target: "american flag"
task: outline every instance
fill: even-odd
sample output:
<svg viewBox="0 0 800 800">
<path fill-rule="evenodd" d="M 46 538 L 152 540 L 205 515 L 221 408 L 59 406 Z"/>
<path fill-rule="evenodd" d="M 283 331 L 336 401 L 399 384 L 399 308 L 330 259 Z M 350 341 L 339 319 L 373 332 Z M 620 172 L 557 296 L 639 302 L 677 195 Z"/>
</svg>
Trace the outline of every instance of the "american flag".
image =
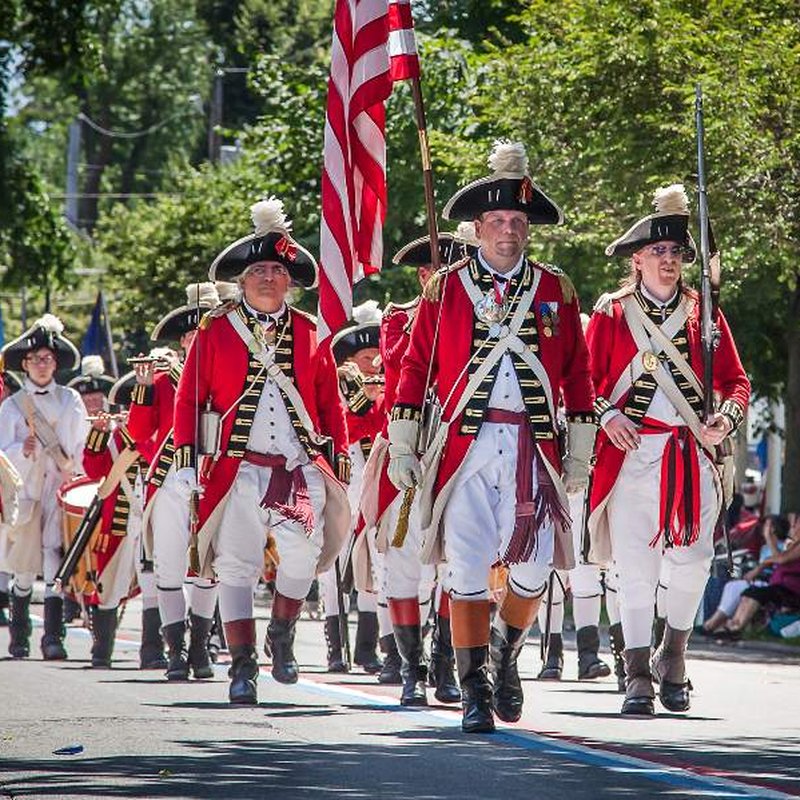
<svg viewBox="0 0 800 800">
<path fill-rule="evenodd" d="M 337 0 L 334 15 L 331 70 L 329 80 L 323 157 L 318 336 L 321 342 L 340 328 L 352 315 L 352 285 L 364 276 L 380 271 L 383 255 L 382 228 L 387 206 L 385 122 L 385 102 L 391 93 L 392 81 L 419 76 L 419 67 L 409 0 Z"/>
</svg>

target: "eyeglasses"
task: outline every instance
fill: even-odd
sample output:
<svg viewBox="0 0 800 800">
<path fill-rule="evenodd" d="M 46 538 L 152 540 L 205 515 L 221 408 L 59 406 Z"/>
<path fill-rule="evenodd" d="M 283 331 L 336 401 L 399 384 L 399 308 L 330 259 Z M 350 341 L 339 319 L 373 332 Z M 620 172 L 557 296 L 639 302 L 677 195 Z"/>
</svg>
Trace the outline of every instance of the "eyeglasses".
<svg viewBox="0 0 800 800">
<path fill-rule="evenodd" d="M 272 265 L 258 264 L 247 268 L 244 274 L 245 277 L 252 276 L 259 278 L 271 276 L 284 276 L 288 275 L 287 269 L 281 265 Z"/>
<path fill-rule="evenodd" d="M 674 257 L 678 257 L 682 258 L 686 251 L 685 247 L 678 245 L 669 246 L 661 244 L 656 244 L 649 247 L 650 253 L 660 258 L 668 254 Z"/>
<path fill-rule="evenodd" d="M 30 363 L 37 365 L 47 365 L 55 363 L 55 359 L 52 355 L 46 354 L 48 355 L 36 356 L 27 356 L 26 360 Z"/>
</svg>

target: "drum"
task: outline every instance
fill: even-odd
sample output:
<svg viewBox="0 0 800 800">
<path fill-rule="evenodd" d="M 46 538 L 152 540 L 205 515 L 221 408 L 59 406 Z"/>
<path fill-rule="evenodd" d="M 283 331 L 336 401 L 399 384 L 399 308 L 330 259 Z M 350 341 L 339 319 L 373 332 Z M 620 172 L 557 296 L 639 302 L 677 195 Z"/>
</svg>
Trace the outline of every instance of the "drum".
<svg viewBox="0 0 800 800">
<path fill-rule="evenodd" d="M 58 489 L 57 498 L 59 506 L 63 509 L 62 526 L 65 552 L 69 547 L 86 512 L 97 493 L 100 482 L 86 477 L 80 477 L 64 484 Z M 97 570 L 97 560 L 94 550 L 94 546 L 100 531 L 101 522 L 99 519 L 88 545 L 85 549 L 69 581 L 69 589 L 78 601 L 82 594 L 84 602 L 95 602 Z"/>
</svg>

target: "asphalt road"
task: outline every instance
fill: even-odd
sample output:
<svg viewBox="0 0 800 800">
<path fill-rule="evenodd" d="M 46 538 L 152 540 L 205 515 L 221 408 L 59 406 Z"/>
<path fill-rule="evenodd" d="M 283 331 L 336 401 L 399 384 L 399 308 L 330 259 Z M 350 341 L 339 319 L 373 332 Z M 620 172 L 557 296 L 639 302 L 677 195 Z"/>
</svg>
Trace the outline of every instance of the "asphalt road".
<svg viewBox="0 0 800 800">
<path fill-rule="evenodd" d="M 501 725 L 493 736 L 464 736 L 460 730 L 460 710 L 433 703 L 427 710 L 404 710 L 398 705 L 395 687 L 383 687 L 361 672 L 338 677 L 325 674 L 322 622 L 302 619 L 296 649 L 304 674 L 297 686 L 279 686 L 263 667 L 257 708 L 235 708 L 227 703 L 226 664 L 218 665 L 215 680 L 170 684 L 158 673 L 138 671 L 138 606 L 132 602 L 122 623 L 112 670 L 92 670 L 88 663 L 90 642 L 87 630 L 71 626 L 68 637 L 69 662 L 43 663 L 37 650 L 41 629 L 34 630 L 34 657 L 27 661 L 0 661 L 0 798 L 312 798 L 434 800 L 449 798 L 555 798 L 776 798 L 800 796 L 800 660 L 736 653 L 691 660 L 689 673 L 696 688 L 692 710 L 684 716 L 662 712 L 653 720 L 621 719 L 615 681 L 577 682 L 575 653 L 567 652 L 565 678 L 560 684 L 535 682 L 539 650 L 532 640 L 522 655 L 527 707 L 520 724 Z M 0 629 L 0 653 L 7 653 L 8 629 Z M 258 634 L 263 637 L 267 619 L 261 619 Z"/>
</svg>

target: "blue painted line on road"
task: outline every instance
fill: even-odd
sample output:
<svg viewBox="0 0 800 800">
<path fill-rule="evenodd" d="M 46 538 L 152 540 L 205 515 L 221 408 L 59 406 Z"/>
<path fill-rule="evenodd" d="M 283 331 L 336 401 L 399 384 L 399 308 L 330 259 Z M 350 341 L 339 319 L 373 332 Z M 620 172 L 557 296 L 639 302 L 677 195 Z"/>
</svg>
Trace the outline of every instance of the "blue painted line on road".
<svg viewBox="0 0 800 800">
<path fill-rule="evenodd" d="M 731 779 L 699 774 L 682 768 L 669 766 L 643 758 L 605 750 L 601 747 L 568 742 L 531 731 L 523 731 L 500 724 L 495 734 L 480 737 L 483 742 L 516 746 L 529 751 L 601 768 L 618 773 L 630 773 L 642 778 L 692 792 L 697 795 L 718 798 L 743 798 L 747 800 L 796 800 L 797 796 L 766 787 L 745 784 Z M 448 727 L 460 728 L 460 715 L 431 708 L 404 709 L 396 698 L 302 677 L 297 685 L 319 695 L 345 697 L 359 701 L 364 705 L 381 705 L 388 711 L 417 714 L 432 719 Z M 114 641 L 125 649 L 139 648 L 138 642 L 118 638 Z M 67 633 L 83 638 L 92 636 L 86 629 L 70 628 Z M 258 682 L 277 683 L 272 676 L 261 671 Z M 215 664 L 215 672 L 227 676 L 228 664 Z"/>
<path fill-rule="evenodd" d="M 619 773 L 627 772 L 649 780 L 667 784 L 675 788 L 687 790 L 701 796 L 720 798 L 745 798 L 755 800 L 788 800 L 797 796 L 764 787 L 745 784 L 731 779 L 702 775 L 677 767 L 668 766 L 643 758 L 617 753 L 600 748 L 560 740 L 530 731 L 522 731 L 500 725 L 494 735 L 481 737 L 482 741 L 516 746 L 530 751 L 606 769 Z M 409 713 L 396 700 L 380 695 L 302 678 L 300 684 L 309 690 L 327 695 L 338 695 L 363 700 L 365 704 L 383 704 L 387 711 L 395 710 Z M 432 709 L 415 708 L 411 713 L 434 718 L 450 727 L 460 727 L 460 715 Z M 270 677 L 263 676 L 264 680 L 274 680 Z"/>
</svg>

